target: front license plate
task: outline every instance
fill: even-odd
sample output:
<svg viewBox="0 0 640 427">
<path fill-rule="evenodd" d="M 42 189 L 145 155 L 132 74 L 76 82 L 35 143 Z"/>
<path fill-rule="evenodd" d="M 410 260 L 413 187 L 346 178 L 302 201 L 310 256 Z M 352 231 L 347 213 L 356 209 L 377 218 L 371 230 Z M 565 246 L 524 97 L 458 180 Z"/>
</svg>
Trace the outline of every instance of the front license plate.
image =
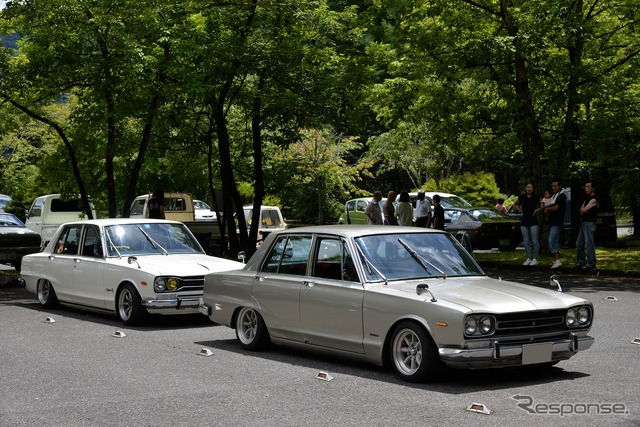
<svg viewBox="0 0 640 427">
<path fill-rule="evenodd" d="M 499 246 L 509 246 L 510 244 L 510 240 L 508 239 L 499 239 Z"/>
<path fill-rule="evenodd" d="M 529 344 L 523 345 L 522 360 L 522 364 L 525 365 L 542 363 L 551 362 L 552 356 L 553 343 L 538 343 L 534 344 Z"/>
</svg>

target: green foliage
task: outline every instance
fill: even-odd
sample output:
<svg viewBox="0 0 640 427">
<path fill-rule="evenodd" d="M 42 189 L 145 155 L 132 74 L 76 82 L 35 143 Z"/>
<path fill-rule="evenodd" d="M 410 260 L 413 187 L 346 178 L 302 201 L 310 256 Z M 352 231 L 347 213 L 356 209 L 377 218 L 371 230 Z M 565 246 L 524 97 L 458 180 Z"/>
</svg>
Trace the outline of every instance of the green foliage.
<svg viewBox="0 0 640 427">
<path fill-rule="evenodd" d="M 429 181 L 423 188 L 427 191 L 440 191 L 458 195 L 474 206 L 487 206 L 494 207 L 498 198 L 504 197 L 500 192 L 495 181 L 493 174 L 481 172 L 482 173 L 473 173 L 465 172 L 465 173 L 442 179 L 437 185 L 434 181 Z"/>
</svg>

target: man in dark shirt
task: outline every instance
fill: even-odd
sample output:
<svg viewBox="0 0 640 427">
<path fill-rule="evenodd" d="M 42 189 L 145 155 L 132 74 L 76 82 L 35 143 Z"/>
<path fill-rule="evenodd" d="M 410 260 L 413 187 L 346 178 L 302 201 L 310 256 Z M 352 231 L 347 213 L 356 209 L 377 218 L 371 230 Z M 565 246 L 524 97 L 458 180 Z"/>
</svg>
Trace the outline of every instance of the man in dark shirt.
<svg viewBox="0 0 640 427">
<path fill-rule="evenodd" d="M 584 187 L 585 193 L 585 199 L 580 209 L 581 219 L 581 228 L 576 242 L 577 248 L 577 267 L 585 269 L 593 269 L 596 265 L 596 261 L 594 237 L 596 225 L 598 202 L 595 192 L 595 187 L 592 182 L 586 182 Z M 585 257 L 585 247 L 586 249 L 586 260 Z"/>
<path fill-rule="evenodd" d="M 551 252 L 555 259 L 550 269 L 556 269 L 561 267 L 562 263 L 560 259 L 560 238 L 564 223 L 564 219 L 567 199 L 560 181 L 556 179 L 552 183 L 552 190 L 554 194 L 552 197 L 552 205 L 545 207 L 544 212 L 548 215 L 547 222 L 549 227 L 548 230 L 548 240 Z"/>
</svg>

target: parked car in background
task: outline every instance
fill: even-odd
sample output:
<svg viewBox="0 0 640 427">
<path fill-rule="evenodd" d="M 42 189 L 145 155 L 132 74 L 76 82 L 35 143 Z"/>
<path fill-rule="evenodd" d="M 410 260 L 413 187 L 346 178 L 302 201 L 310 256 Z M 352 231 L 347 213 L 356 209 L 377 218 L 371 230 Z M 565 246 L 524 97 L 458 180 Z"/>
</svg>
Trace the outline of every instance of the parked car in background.
<svg viewBox="0 0 640 427">
<path fill-rule="evenodd" d="M 410 382 L 429 381 L 442 375 L 446 366 L 461 368 L 490 368 L 525 365 L 552 365 L 590 347 L 594 339 L 588 335 L 593 318 L 593 306 L 589 301 L 553 290 L 489 278 L 451 234 L 442 231 L 410 227 L 351 226 L 338 225 L 296 228 L 271 233 L 242 270 L 206 274 L 201 311 L 215 322 L 235 329 L 240 346 L 247 350 L 262 350 L 270 343 L 378 364 L 391 366 L 399 377 Z"/>
<path fill-rule="evenodd" d="M 83 208 L 83 204 L 81 199 L 76 197 L 68 198 L 64 198 L 59 194 L 50 194 L 36 198 L 29 209 L 25 223 L 27 227 L 40 235 L 42 240 L 41 247 L 43 248 L 49 242 L 60 225 L 67 222 L 89 218 Z M 97 217 L 95 209 L 91 204 L 93 218 Z"/>
<path fill-rule="evenodd" d="M 12 200 L 10 196 L 2 194 L 0 194 L 0 212 L 4 212 L 6 207 L 11 201 Z"/>
<path fill-rule="evenodd" d="M 338 223 L 341 224 L 368 224 L 368 219 L 365 210 L 372 197 L 366 197 L 362 198 L 358 198 L 350 200 L 345 203 L 345 209 L 339 218 Z M 381 207 L 381 212 L 382 210 L 382 205 Z M 381 213 L 381 218 L 382 216 L 382 211 Z"/>
<path fill-rule="evenodd" d="M 286 223 L 278 206 L 266 206 L 261 206 L 259 216 L 255 215 L 253 211 L 253 206 L 244 206 L 243 209 L 247 227 L 251 226 L 254 220 L 259 220 L 257 240 L 257 246 L 260 246 L 265 238 L 273 231 L 284 230 L 286 227 Z"/>
<path fill-rule="evenodd" d="M 0 211 L 0 263 L 13 266 L 17 271 L 21 271 L 22 258 L 26 255 L 40 251 L 41 239 L 39 235 L 25 226 L 15 215 Z"/>
<path fill-rule="evenodd" d="M 452 234 L 469 249 L 468 244 L 473 249 L 488 249 L 497 248 L 505 250 L 513 250 L 522 240 L 519 221 L 490 207 L 482 208 L 469 207 L 467 208 L 445 208 L 445 230 Z"/>
<path fill-rule="evenodd" d="M 217 215 L 215 211 L 212 211 L 209 205 L 203 201 L 199 200 L 193 200 L 193 203 L 195 211 L 195 221 L 217 221 Z"/>
<path fill-rule="evenodd" d="M 339 218 L 338 224 L 368 224 L 367 216 L 364 211 L 372 197 L 364 197 L 349 200 L 345 204 L 345 209 Z M 472 206 L 467 201 L 456 195 L 442 192 L 428 192 L 424 194 L 426 199 L 433 207 L 433 196 L 438 193 L 441 197 L 441 204 L 444 208 L 451 207 L 468 207 Z M 417 192 L 410 192 L 410 200 L 414 210 L 414 221 L 417 196 Z M 384 197 L 380 203 L 381 209 L 384 202 Z"/>
<path fill-rule="evenodd" d="M 184 224 L 175 221 L 144 219 L 101 219 L 68 223 L 61 226 L 43 252 L 23 257 L 21 276 L 27 290 L 35 294 L 43 308 L 53 308 L 59 304 L 116 314 L 125 325 L 135 325 L 143 322 L 148 313 L 171 314 L 197 313 L 199 301 L 202 295 L 204 275 L 208 273 L 243 268 L 242 263 L 206 255 L 202 248 Z"/>
</svg>

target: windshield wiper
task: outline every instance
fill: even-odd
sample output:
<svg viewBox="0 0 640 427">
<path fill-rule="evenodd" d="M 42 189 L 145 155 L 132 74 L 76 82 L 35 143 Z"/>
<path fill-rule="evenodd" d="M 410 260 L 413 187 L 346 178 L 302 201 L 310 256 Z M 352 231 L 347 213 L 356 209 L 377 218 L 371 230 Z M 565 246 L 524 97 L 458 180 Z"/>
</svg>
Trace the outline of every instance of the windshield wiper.
<svg viewBox="0 0 640 427">
<path fill-rule="evenodd" d="M 387 284 L 388 286 L 388 280 L 371 262 L 366 256 L 359 245 L 357 244 L 356 243 L 356 247 L 361 256 L 361 257 L 364 261 L 365 267 L 367 268 L 369 275 L 377 274 L 380 278 L 382 278 L 386 286 Z"/>
<path fill-rule="evenodd" d="M 158 243 L 147 233 L 139 226 L 137 228 L 141 231 L 146 238 L 151 244 L 153 247 L 162 251 L 164 255 L 168 255 L 168 251 L 164 248 Z"/>
<path fill-rule="evenodd" d="M 442 278 L 446 280 L 446 274 L 432 263 L 427 260 L 419 254 L 407 243 L 402 239 L 399 238 L 398 241 L 427 272 L 429 272 L 429 267 L 433 268 L 440 273 Z"/>
</svg>

